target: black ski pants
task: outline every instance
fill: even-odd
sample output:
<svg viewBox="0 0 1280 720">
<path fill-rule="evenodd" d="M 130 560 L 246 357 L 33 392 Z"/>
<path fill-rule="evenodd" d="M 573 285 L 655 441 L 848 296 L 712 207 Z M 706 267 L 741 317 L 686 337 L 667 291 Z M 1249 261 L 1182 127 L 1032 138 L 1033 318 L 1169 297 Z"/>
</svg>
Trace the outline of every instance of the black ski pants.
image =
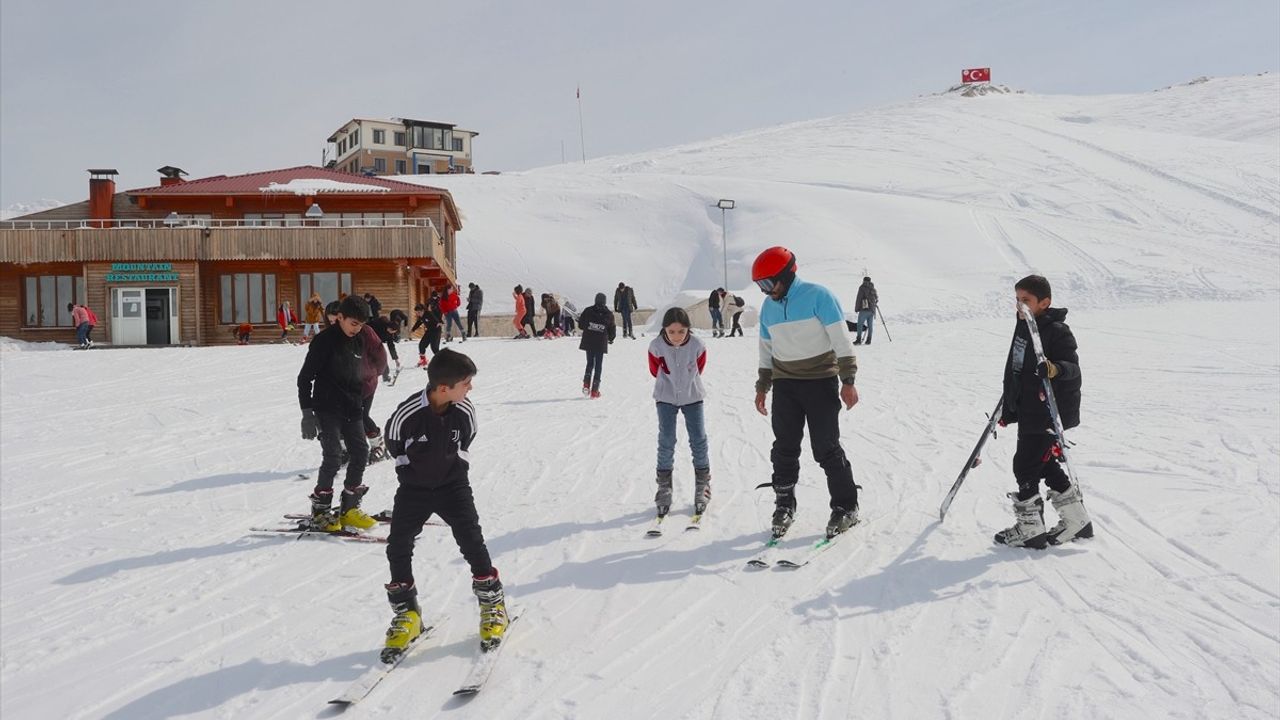
<svg viewBox="0 0 1280 720">
<path fill-rule="evenodd" d="M 525 326 L 529 326 L 529 335 L 532 337 L 537 336 L 538 331 L 535 322 L 535 316 L 533 312 L 528 312 L 521 320 L 520 330 L 523 332 Z"/>
<path fill-rule="evenodd" d="M 1046 485 L 1054 491 L 1063 492 L 1070 488 L 1070 482 L 1060 463 L 1060 455 L 1056 452 L 1057 438 L 1049 434 L 1020 435 L 1012 464 L 1013 473 L 1018 484 L 1018 500 L 1026 500 L 1039 495 L 1039 483 L 1042 478 L 1046 481 Z"/>
<path fill-rule="evenodd" d="M 337 473 L 340 468 L 344 441 L 349 456 L 343 486 L 350 490 L 361 485 L 369 451 L 363 413 L 354 414 L 348 417 L 340 413 L 325 411 L 316 411 L 318 437 L 321 443 L 323 457 L 317 478 L 316 490 L 332 490 Z"/>
<path fill-rule="evenodd" d="M 436 329 L 425 332 L 419 341 L 418 347 L 420 356 L 425 354 L 425 350 L 429 345 L 432 350 L 433 356 L 439 352 L 441 333 L 438 327 Z"/>
<path fill-rule="evenodd" d="M 479 335 L 479 324 L 478 320 L 479 316 L 479 310 L 468 310 L 467 315 L 467 322 L 466 337 L 474 337 Z"/>
<path fill-rule="evenodd" d="M 366 434 L 372 432 L 380 430 L 376 423 L 372 418 L 370 414 L 375 396 L 372 394 L 363 399 L 363 413 L 362 422 L 363 428 Z"/>
<path fill-rule="evenodd" d="M 490 575 L 493 569 L 480 524 L 471 487 L 464 481 L 440 488 L 430 489 L 400 485 L 394 499 L 391 525 L 386 553 L 390 567 L 391 582 L 413 583 L 412 560 L 415 541 L 427 520 L 434 514 L 450 526 L 454 538 L 474 577 Z"/>
<path fill-rule="evenodd" d="M 732 327 L 729 336 L 731 337 L 735 335 L 742 336 L 744 332 L 740 324 L 740 318 L 743 312 L 744 311 L 739 310 L 732 315 Z"/>
<path fill-rule="evenodd" d="M 851 468 L 840 442 L 839 414 L 841 407 L 838 378 L 811 380 L 781 379 L 773 381 L 772 426 L 775 438 L 771 453 L 773 469 L 772 483 L 779 505 L 796 509 L 794 487 L 798 481 L 800 466 L 801 444 L 807 422 L 814 458 L 825 471 L 830 498 L 830 507 L 851 510 L 858 506 L 858 494 Z"/>
</svg>

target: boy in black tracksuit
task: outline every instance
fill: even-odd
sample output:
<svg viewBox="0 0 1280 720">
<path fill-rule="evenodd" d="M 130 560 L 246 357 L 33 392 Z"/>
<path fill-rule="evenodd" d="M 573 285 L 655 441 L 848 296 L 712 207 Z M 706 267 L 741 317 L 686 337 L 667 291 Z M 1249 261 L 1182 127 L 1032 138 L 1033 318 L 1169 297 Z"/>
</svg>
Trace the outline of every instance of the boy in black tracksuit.
<svg viewBox="0 0 1280 720">
<path fill-rule="evenodd" d="M 1093 531 L 1078 485 L 1073 485 L 1061 466 L 1061 438 L 1056 436 L 1043 388 L 1043 377 L 1049 377 L 1064 430 L 1076 427 L 1080 421 L 1081 379 L 1076 339 L 1065 321 L 1067 309 L 1051 307 L 1051 287 L 1043 276 L 1031 275 L 1015 284 L 1017 302 L 1032 308 L 1047 363 L 1039 367 L 1029 330 L 1024 319 L 1019 315 L 1004 370 L 1003 399 L 1000 426 L 1018 423 L 1018 444 L 1012 465 L 1019 490 L 1009 494 L 1017 520 L 1016 525 L 995 534 L 996 543 L 1040 549 L 1076 538 L 1092 537 Z M 1038 491 L 1042 477 L 1049 487 L 1048 496 L 1060 515 L 1060 522 L 1046 533 L 1043 519 L 1043 502 Z"/>
<path fill-rule="evenodd" d="M 480 604 L 480 632 L 482 649 L 488 650 L 501 642 L 507 623 L 503 588 L 486 547 L 468 476 L 469 450 L 476 433 L 475 409 L 467 398 L 477 366 L 465 355 L 446 348 L 437 353 L 428 365 L 428 387 L 402 402 L 385 424 L 387 451 L 395 460 L 399 486 L 395 497 L 387 549 L 391 580 L 385 587 L 395 615 L 387 634 L 382 656 L 384 663 L 393 660 L 421 633 L 422 625 L 412 570 L 414 541 L 428 519 L 435 513 L 451 527 L 454 538 L 471 569 L 473 590 Z"/>
<path fill-rule="evenodd" d="M 431 347 L 433 354 L 438 353 L 440 349 L 440 339 L 443 320 L 437 293 L 433 293 L 427 305 L 419 303 L 415 307 L 416 321 L 410 330 L 410 334 L 420 327 L 424 327 L 424 335 L 420 338 L 418 346 L 420 357 L 416 367 L 426 367 L 428 363 L 425 353 L 427 346 Z"/>
<path fill-rule="evenodd" d="M 306 358 L 297 378 L 299 403 L 302 411 L 301 434 L 305 440 L 320 438 L 323 458 L 312 495 L 312 524 L 322 530 L 335 531 L 344 527 L 366 529 L 377 523 L 360 509 L 360 501 L 367 489 L 361 482 L 369 451 L 364 424 L 362 359 L 364 354 L 363 327 L 369 316 L 368 306 L 361 298 L 348 296 L 337 307 L 336 321 L 314 336 L 309 344 Z M 339 513 L 335 516 L 331 510 L 334 480 L 342 462 L 343 441 L 349 454 Z"/>
</svg>

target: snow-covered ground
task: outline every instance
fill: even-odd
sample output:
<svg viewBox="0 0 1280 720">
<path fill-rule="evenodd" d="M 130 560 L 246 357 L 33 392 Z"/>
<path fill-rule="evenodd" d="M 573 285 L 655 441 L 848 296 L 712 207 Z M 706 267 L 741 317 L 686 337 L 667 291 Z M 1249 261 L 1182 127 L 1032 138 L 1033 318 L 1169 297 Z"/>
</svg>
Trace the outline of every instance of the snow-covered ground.
<svg viewBox="0 0 1280 720">
<path fill-rule="evenodd" d="M 859 348 L 861 404 L 842 416 L 844 442 L 861 486 L 866 524 L 801 571 L 748 572 L 742 565 L 766 536 L 769 424 L 751 408 L 756 338 L 711 340 L 706 383 L 714 494 L 707 528 L 642 538 L 652 501 L 656 422 L 642 340 L 615 342 L 606 360 L 601 401 L 578 395 L 582 358 L 575 341 L 474 340 L 460 347 L 478 362 L 473 484 L 490 548 L 522 618 L 488 689 L 469 702 L 450 697 L 476 650 L 476 612 L 466 570 L 445 528 L 425 527 L 414 564 L 428 618 L 448 617 L 438 641 L 387 679 L 350 717 L 680 718 L 1272 718 L 1280 714 L 1280 236 L 1280 81 L 1268 76 L 1226 79 L 1122 98 L 944 97 L 648 154 L 514 175 L 446 178 L 467 217 L 459 248 L 462 277 L 496 290 L 521 282 L 583 300 L 625 279 L 648 305 L 721 284 L 718 197 L 739 201 L 730 215 L 730 286 L 744 288 L 750 259 L 768 243 L 794 247 L 806 277 L 831 284 L 849 302 L 865 267 L 875 276 L 893 336 Z M 378 546 L 249 536 L 245 530 L 305 507 L 319 446 L 299 439 L 294 377 L 305 349 L 291 346 L 51 352 L 6 343 L 0 368 L 0 716 L 20 718 L 302 718 L 335 716 L 325 703 L 375 659 L 387 621 L 385 557 Z M 1041 553 L 993 547 L 990 533 L 1007 525 L 1013 433 L 999 435 L 940 525 L 936 511 L 996 399 L 1012 318 L 1011 281 L 1035 269 L 1048 274 L 1080 342 L 1085 394 L 1075 455 L 1098 537 Z M 791 548 L 815 540 L 827 516 L 821 471 L 805 456 Z M 379 390 L 374 416 L 381 421 L 423 378 L 407 369 L 396 388 Z M 369 468 L 370 510 L 389 506 L 395 485 L 391 467 Z M 675 473 L 678 498 L 689 501 L 692 470 L 682 444 Z"/>
</svg>

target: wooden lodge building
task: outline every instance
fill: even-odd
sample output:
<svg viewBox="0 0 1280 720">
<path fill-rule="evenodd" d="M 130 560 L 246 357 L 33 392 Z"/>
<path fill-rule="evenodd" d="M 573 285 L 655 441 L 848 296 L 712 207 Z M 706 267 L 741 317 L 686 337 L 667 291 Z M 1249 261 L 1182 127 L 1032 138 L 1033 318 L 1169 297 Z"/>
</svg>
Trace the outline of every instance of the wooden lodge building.
<svg viewBox="0 0 1280 720">
<path fill-rule="evenodd" d="M 186 182 L 180 169 L 165 166 L 159 186 L 116 192 L 114 170 L 90 170 L 89 200 L 0 222 L 0 335 L 28 341 L 75 342 L 67 303 L 87 304 L 99 318 L 94 341 L 119 346 L 234 344 L 234 329 L 245 321 L 255 326 L 253 342 L 278 341 L 277 310 L 286 301 L 302 322 L 305 303 L 314 291 L 327 303 L 342 295 L 372 293 L 383 303 L 383 314 L 397 307 L 409 313 L 434 290 L 455 282 L 456 234 L 462 227 L 458 211 L 448 190 L 307 166 L 234 176 L 216 176 Z M 300 337 L 300 323 L 290 336 Z"/>
</svg>

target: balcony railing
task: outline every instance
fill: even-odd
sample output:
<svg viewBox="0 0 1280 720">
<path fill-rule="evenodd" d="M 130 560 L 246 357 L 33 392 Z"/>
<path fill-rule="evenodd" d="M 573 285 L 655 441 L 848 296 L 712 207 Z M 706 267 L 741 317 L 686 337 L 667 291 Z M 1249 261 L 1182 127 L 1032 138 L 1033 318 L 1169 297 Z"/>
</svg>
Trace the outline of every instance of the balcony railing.
<svg viewBox="0 0 1280 720">
<path fill-rule="evenodd" d="M 306 219 L 279 225 L 261 225 L 258 220 L 194 220 L 175 225 L 160 219 L 116 220 L 108 230 L 94 227 L 98 220 L 7 221 L 0 224 L 0 262 L 25 263 L 155 261 L 397 259 L 430 259 L 452 277 L 454 262 L 449 248 L 429 218 L 337 218 Z"/>
<path fill-rule="evenodd" d="M 224 219 L 186 218 L 171 219 L 165 218 L 125 219 L 16 220 L 0 221 L 0 229 L 66 230 L 73 229 L 141 229 L 220 228 L 277 228 L 324 227 L 328 228 L 377 227 L 427 227 L 436 229 L 431 218 L 355 218 L 323 217 L 318 219 L 302 218 Z"/>
</svg>

